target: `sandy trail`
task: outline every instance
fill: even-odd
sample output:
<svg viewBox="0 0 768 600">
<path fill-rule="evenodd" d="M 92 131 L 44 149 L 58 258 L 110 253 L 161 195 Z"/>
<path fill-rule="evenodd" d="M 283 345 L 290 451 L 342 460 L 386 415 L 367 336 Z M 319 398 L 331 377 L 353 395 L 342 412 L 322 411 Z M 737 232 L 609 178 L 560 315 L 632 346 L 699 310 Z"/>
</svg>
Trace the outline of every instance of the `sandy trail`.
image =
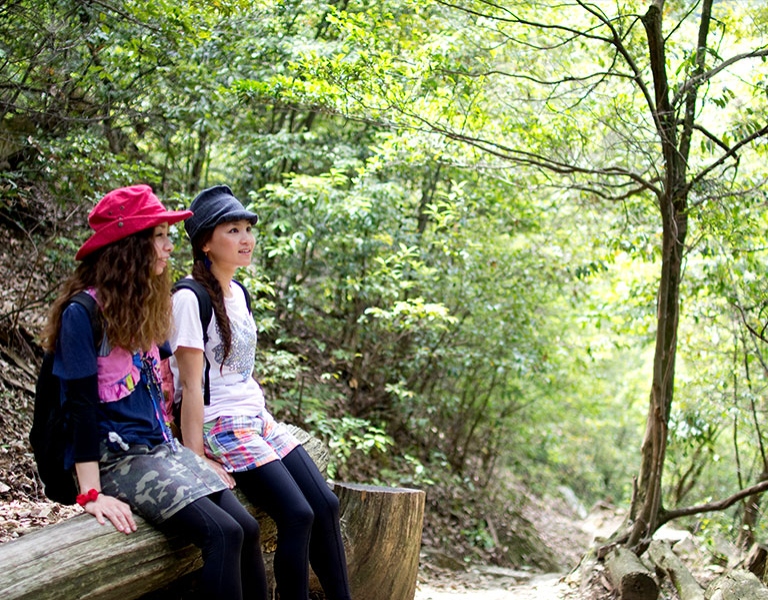
<svg viewBox="0 0 768 600">
<path fill-rule="evenodd" d="M 573 590 L 563 580 L 563 574 L 545 574 L 532 576 L 527 582 L 513 581 L 501 579 L 496 584 L 490 583 L 486 585 L 482 589 L 464 588 L 459 584 L 454 587 L 434 587 L 429 584 L 421 584 L 417 588 L 414 600 L 455 600 L 459 599 L 468 600 L 564 600 L 568 598 L 573 598 Z"/>
</svg>

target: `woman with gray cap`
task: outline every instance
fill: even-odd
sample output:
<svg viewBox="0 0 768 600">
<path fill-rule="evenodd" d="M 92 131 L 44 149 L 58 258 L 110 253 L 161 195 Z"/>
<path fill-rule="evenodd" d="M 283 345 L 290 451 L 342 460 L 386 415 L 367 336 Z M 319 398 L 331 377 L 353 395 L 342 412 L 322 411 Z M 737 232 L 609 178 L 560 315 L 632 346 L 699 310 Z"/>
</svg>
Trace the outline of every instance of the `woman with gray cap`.
<svg viewBox="0 0 768 600">
<path fill-rule="evenodd" d="M 264 509 L 277 524 L 278 538 L 274 561 L 276 587 L 280 600 L 306 600 L 309 596 L 309 563 L 317 576 L 328 600 L 350 600 L 345 556 L 339 524 L 339 504 L 317 467 L 295 437 L 268 412 L 261 388 L 252 376 L 257 334 L 244 289 L 234 279 L 236 269 L 250 265 L 255 241 L 252 227 L 258 220 L 257 215 L 246 209 L 227 186 L 219 185 L 202 191 L 189 206 L 194 214 L 184 224 L 192 243 L 194 260 L 191 278 L 200 283 L 210 297 L 214 316 L 204 333 L 197 296 L 190 289 L 181 289 L 173 295 L 175 333 L 171 340 L 174 356 L 171 361 L 176 396 L 184 396 L 181 405 L 181 434 L 185 445 L 208 460 L 224 482 L 232 488 L 236 484 L 253 504 Z"/>
</svg>

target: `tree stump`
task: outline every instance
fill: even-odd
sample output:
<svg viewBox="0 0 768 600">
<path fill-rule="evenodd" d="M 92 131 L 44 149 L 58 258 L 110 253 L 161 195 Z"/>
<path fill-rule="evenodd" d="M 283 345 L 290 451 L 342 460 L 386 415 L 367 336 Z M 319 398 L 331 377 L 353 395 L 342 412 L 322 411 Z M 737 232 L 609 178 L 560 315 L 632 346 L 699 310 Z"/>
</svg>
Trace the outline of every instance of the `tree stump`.
<svg viewBox="0 0 768 600">
<path fill-rule="evenodd" d="M 659 592 L 658 586 L 652 574 L 643 564 L 634 553 L 622 547 L 617 547 L 608 554 L 606 558 L 607 570 L 612 583 L 619 590 L 619 600 L 656 600 Z"/>
<path fill-rule="evenodd" d="M 342 527 L 347 553 L 348 570 L 352 597 L 357 600 L 413 600 L 416 588 L 425 501 L 425 492 L 417 490 L 404 488 L 390 488 L 352 484 L 335 484 L 334 491 L 339 498 Z"/>
</svg>

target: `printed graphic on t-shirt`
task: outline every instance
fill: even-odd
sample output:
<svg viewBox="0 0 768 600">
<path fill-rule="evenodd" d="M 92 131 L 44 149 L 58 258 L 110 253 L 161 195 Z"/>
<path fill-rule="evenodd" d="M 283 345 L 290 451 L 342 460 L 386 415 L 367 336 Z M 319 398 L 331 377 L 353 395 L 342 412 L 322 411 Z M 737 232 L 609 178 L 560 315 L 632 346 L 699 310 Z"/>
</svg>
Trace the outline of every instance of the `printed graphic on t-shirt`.
<svg viewBox="0 0 768 600">
<path fill-rule="evenodd" d="M 231 319 L 232 343 L 229 354 L 223 363 L 225 368 L 240 374 L 243 381 L 251 377 L 253 371 L 256 340 L 256 333 L 252 320 L 243 321 Z M 212 349 L 216 363 L 222 364 L 224 356 L 224 346 L 221 342 Z"/>
</svg>

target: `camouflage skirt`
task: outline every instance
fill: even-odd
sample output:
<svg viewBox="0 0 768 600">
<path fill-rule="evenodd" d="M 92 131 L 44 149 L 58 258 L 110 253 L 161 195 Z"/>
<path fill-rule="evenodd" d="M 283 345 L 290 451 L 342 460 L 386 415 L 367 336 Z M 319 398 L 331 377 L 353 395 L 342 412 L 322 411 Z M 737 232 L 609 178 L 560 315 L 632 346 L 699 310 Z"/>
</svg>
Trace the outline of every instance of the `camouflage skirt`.
<svg viewBox="0 0 768 600">
<path fill-rule="evenodd" d="M 153 448 L 142 445 L 131 446 L 125 451 L 116 452 L 103 447 L 100 461 L 100 473 L 102 492 L 120 499 L 129 504 L 135 512 L 153 524 L 161 523 L 181 509 L 196 500 L 222 490 L 227 487 L 203 459 L 174 440 L 174 442 L 161 444 Z"/>
</svg>

